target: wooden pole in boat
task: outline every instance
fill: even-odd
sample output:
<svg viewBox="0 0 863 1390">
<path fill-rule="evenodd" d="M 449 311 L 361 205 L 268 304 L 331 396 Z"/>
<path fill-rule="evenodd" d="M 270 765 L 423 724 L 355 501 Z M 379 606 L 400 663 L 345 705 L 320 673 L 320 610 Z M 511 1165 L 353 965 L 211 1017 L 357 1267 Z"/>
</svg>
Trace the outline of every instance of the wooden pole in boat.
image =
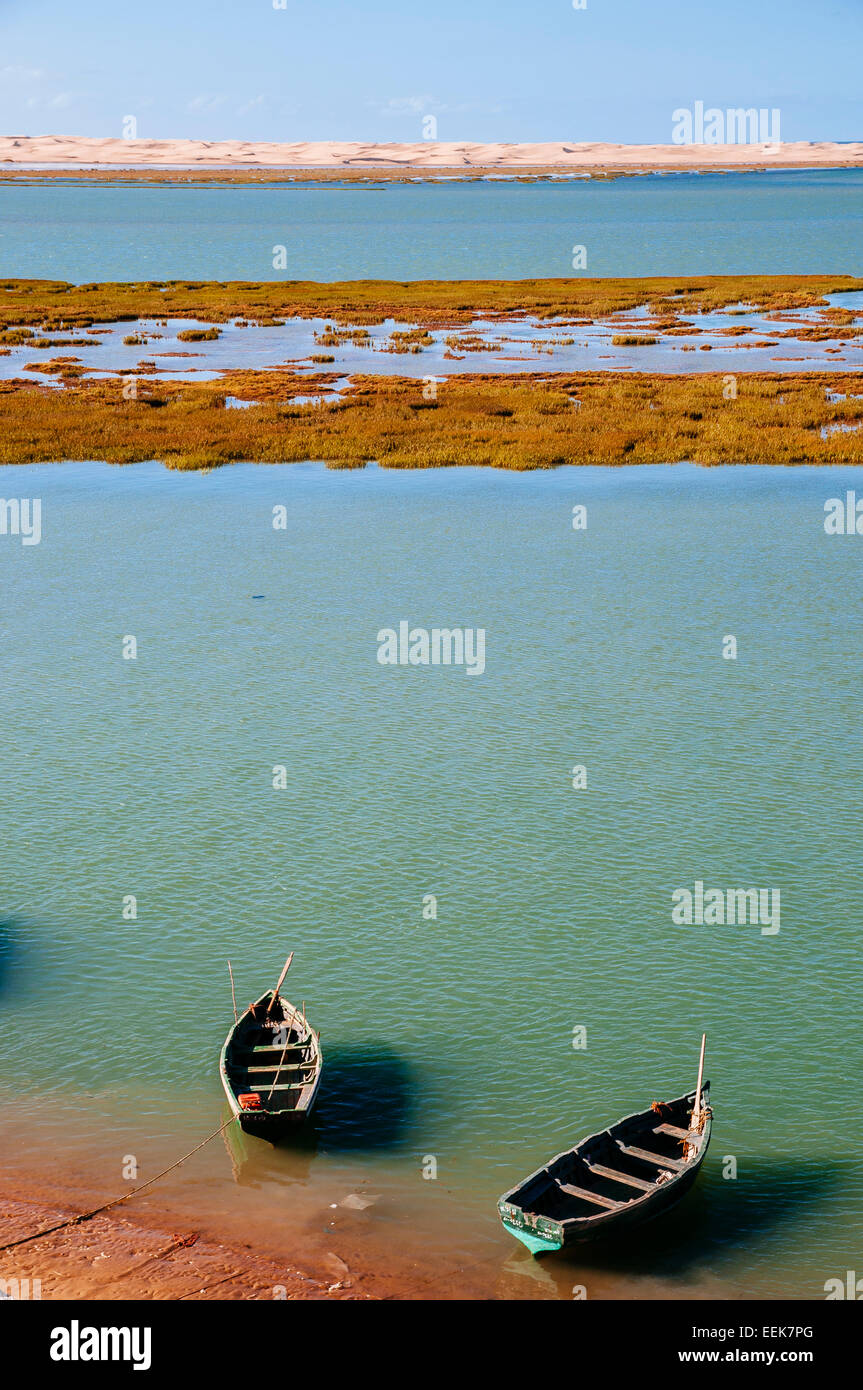
<svg viewBox="0 0 863 1390">
<path fill-rule="evenodd" d="M 292 1025 L 286 1023 L 287 1033 L 287 1039 L 269 1092 L 266 1099 L 266 1104 L 268 1105 L 278 1080 L 290 1042 L 290 1037 L 292 1029 Z M 296 1019 L 296 1012 L 294 1009 L 294 1019 Z"/>
<path fill-rule="evenodd" d="M 233 1009 L 235 1022 L 236 1025 L 238 1019 L 233 972 L 230 960 L 229 959 L 228 965 L 231 982 Z"/>
<path fill-rule="evenodd" d="M 266 1103 L 268 1106 L 278 1080 L 290 1042 L 290 1027 L 288 1027 L 288 1041 L 286 1041 L 285 1046 L 281 1055 L 279 1063 L 275 1073 L 274 1079 L 266 1099 Z"/>
<path fill-rule="evenodd" d="M 698 1129 L 701 1116 L 701 1103 L 702 1085 L 706 1040 L 706 1032 L 702 1036 L 699 1068 L 694 1108 L 692 1114 L 692 1128 Z"/>
<path fill-rule="evenodd" d="M 294 952 L 292 951 L 289 956 L 279 978 L 271 999 L 270 1004 L 266 1012 L 266 1016 L 268 1017 L 278 997 L 280 989 L 289 970 L 293 957 Z"/>
</svg>

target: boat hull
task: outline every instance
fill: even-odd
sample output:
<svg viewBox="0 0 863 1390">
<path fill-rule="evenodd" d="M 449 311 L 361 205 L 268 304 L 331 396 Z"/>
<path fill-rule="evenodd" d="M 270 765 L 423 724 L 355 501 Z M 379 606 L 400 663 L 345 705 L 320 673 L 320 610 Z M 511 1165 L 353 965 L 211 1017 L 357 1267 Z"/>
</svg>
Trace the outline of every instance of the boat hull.
<svg viewBox="0 0 863 1390">
<path fill-rule="evenodd" d="M 220 1062 L 220 1076 L 231 1111 L 244 1133 L 273 1143 L 302 1127 L 313 1110 L 320 1084 L 322 1059 L 318 1035 L 308 1025 L 304 1016 L 289 1003 L 268 993 L 261 997 L 232 1027 L 223 1046 Z M 258 1100 L 253 1108 L 248 1102 L 256 1096 Z"/>
<path fill-rule="evenodd" d="M 591 1136 L 549 1162 L 500 1199 L 498 1206 L 503 1227 L 536 1255 L 568 1247 L 617 1237 L 668 1212 L 689 1192 L 695 1182 L 709 1144 L 711 1125 L 708 1086 L 702 1089 L 703 1119 L 698 1132 L 663 1122 L 669 1119 L 680 1119 L 693 1106 L 694 1094 L 627 1118 L 597 1135 Z M 674 1144 L 682 1146 L 676 1157 L 672 1156 Z"/>
<path fill-rule="evenodd" d="M 675 1183 L 658 1190 L 655 1198 L 628 1212 L 609 1213 L 597 1227 L 585 1228 L 574 1227 L 567 1223 L 556 1223 L 558 1231 L 540 1234 L 528 1226 L 522 1228 L 514 1222 L 512 1216 L 502 1217 L 503 1226 L 535 1254 L 612 1238 L 625 1233 L 672 1210 L 687 1194 L 698 1178 L 697 1168 Z"/>
</svg>

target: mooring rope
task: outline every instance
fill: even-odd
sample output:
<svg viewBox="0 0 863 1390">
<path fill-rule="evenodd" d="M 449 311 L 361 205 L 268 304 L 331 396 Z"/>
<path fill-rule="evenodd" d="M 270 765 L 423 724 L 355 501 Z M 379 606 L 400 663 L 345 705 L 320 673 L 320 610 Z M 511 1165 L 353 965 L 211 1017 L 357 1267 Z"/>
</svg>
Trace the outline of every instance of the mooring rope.
<svg viewBox="0 0 863 1390">
<path fill-rule="evenodd" d="M 155 1183 L 179 1166 L 223 1132 L 235 1119 L 232 1115 L 227 1121 L 169 1167 L 125 1194 L 86 1212 L 28 1235 L 9 1242 L 0 1246 L 0 1252 L 25 1244 L 65 1228 L 84 1223 L 95 1216 L 128 1200 Z"/>
</svg>

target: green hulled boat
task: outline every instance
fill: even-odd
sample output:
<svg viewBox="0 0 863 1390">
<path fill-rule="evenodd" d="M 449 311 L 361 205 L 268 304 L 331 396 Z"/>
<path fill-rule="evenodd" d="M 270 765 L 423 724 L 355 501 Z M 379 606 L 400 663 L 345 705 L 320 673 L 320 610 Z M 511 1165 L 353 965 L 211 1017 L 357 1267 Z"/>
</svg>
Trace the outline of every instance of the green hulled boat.
<svg viewBox="0 0 863 1390">
<path fill-rule="evenodd" d="M 570 1245 L 619 1234 L 670 1209 L 686 1194 L 696 1179 L 709 1144 L 712 1119 L 708 1083 L 703 1081 L 704 1039 L 696 1091 L 666 1102 L 655 1102 L 647 1109 L 626 1117 L 557 1156 L 501 1197 L 497 1205 L 503 1226 L 535 1255 Z"/>
</svg>

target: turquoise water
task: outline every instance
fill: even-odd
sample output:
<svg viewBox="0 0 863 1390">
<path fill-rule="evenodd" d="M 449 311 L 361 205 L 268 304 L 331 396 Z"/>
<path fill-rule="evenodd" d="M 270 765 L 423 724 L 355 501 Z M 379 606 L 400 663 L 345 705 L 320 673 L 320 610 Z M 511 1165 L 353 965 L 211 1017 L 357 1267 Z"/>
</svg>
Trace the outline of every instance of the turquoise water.
<svg viewBox="0 0 863 1390">
<path fill-rule="evenodd" d="M 451 1256 L 479 1292 L 566 1298 L 575 1279 L 606 1296 L 821 1297 L 825 1280 L 859 1267 L 863 1190 L 852 1141 L 862 1129 L 858 858 L 863 750 L 857 731 L 863 538 L 825 536 L 823 502 L 863 485 L 863 470 L 642 468 L 513 475 L 469 469 L 413 473 L 240 466 L 205 475 L 72 464 L 4 469 L 4 496 L 42 498 L 42 543 L 1 536 L 4 826 L 0 844 L 0 1076 L 26 1123 L 3 1143 L 5 1163 L 37 1174 L 57 1151 L 102 1194 L 118 1189 L 122 1155 L 140 1153 L 145 1177 L 221 1122 L 218 1051 L 231 1018 L 228 957 L 244 1003 L 273 981 L 289 949 L 296 952 L 287 990 L 321 1030 L 326 1067 L 314 1137 L 304 1149 L 234 1155 L 212 1145 L 166 1189 L 175 1205 L 291 1243 L 363 1259 L 371 1249 L 395 1248 L 419 1264 Z M 582 1254 L 534 1266 L 497 1227 L 494 1201 L 514 1180 L 581 1136 L 628 1112 L 692 1087 L 704 1028 L 715 1109 L 714 1141 L 698 1188 L 676 1216 L 621 1254 Z M 486 672 L 379 665 L 376 634 L 399 624 L 485 628 Z M 700 879 L 710 886 L 780 888 L 782 927 L 673 925 L 670 894 Z M 363 1213 L 338 1205 L 358 1189 L 374 1196 Z M 587 530 L 571 529 L 574 504 L 588 506 Z M 272 506 L 287 507 L 287 530 L 272 529 Z M 726 634 L 740 643 L 736 662 L 720 655 Z M 587 766 L 587 789 L 572 789 L 574 764 Z M 124 636 L 138 638 L 137 660 L 122 660 Z M 422 918 L 424 895 L 437 896 L 437 920 Z M 137 896 L 137 921 L 122 919 L 127 894 Z M 273 766 L 287 768 L 287 788 L 272 788 Z M 575 1027 L 587 1028 L 587 1050 L 573 1049 Z M 421 1177 L 428 1156 L 437 1159 L 437 1180 Z"/>
<path fill-rule="evenodd" d="M 613 180 L 526 184 L 493 182 L 360 185 L 309 184 L 250 186 L 87 185 L 51 182 L 0 185 L 0 276 L 47 277 L 72 281 L 171 278 L 214 279 L 507 278 L 572 276 L 573 246 L 587 248 L 587 276 L 694 275 L 705 273 L 863 273 L 860 227 L 863 216 L 863 170 L 830 170 L 633 177 Z M 286 247 L 287 269 L 273 269 L 273 247 Z"/>
</svg>

